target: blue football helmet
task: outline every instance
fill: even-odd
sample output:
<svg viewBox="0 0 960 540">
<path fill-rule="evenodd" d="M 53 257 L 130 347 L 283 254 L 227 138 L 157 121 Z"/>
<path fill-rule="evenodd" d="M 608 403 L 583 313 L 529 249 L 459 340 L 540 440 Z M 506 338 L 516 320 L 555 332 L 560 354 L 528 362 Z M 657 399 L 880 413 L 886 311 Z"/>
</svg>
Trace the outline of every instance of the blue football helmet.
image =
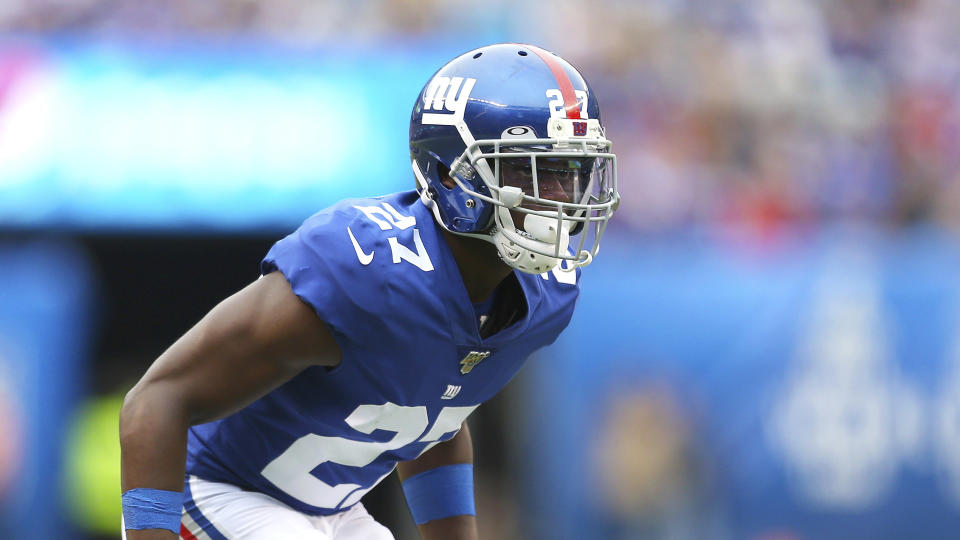
<svg viewBox="0 0 960 540">
<path fill-rule="evenodd" d="M 412 163 L 422 201 L 431 209 L 440 225 L 452 233 L 482 238 L 494 244 L 505 263 L 527 273 L 542 273 L 553 269 L 562 259 L 561 269 L 569 271 L 592 262 L 607 223 L 619 204 L 615 156 L 601 126 L 599 103 L 588 84 L 575 68 L 553 53 L 527 44 L 497 44 L 466 52 L 439 69 L 422 90 L 412 111 L 409 135 Z M 570 237 L 582 232 L 577 248 L 570 250 Z"/>
</svg>

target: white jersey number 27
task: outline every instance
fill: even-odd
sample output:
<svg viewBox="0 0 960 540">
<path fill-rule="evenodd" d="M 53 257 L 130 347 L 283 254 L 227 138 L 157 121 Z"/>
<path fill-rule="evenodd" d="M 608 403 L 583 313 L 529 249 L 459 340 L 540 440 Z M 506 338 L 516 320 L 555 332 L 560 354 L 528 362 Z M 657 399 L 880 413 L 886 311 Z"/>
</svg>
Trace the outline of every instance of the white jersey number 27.
<svg viewBox="0 0 960 540">
<path fill-rule="evenodd" d="M 383 231 L 389 231 L 394 229 L 405 230 L 416 225 L 416 218 L 412 216 L 405 216 L 401 214 L 387 202 L 381 202 L 381 206 L 353 206 L 360 211 Z M 421 239 L 419 229 L 413 228 L 413 236 L 415 251 L 399 243 L 397 237 L 389 237 L 388 240 L 392 255 L 392 260 L 394 264 L 406 261 L 414 265 L 424 272 L 433 271 L 434 267 Z M 362 265 L 367 265 L 373 256 L 373 251 L 368 255 L 363 252 L 352 232 L 348 226 L 347 230 Z"/>
<path fill-rule="evenodd" d="M 351 483 L 331 485 L 311 474 L 312 470 L 326 462 L 355 467 L 363 467 L 371 463 L 384 452 L 399 449 L 411 443 L 427 443 L 421 454 L 438 443 L 444 435 L 457 432 L 465 419 L 477 406 L 443 408 L 430 429 L 426 406 L 400 406 L 390 402 L 379 405 L 359 405 L 344 421 L 357 431 L 368 435 L 378 429 L 396 433 L 388 442 L 359 441 L 340 437 L 323 436 L 311 433 L 303 436 L 292 443 L 290 447 L 266 466 L 260 474 L 290 496 L 315 507 L 335 509 L 352 505 L 384 478 L 389 472 L 367 487 Z"/>
</svg>

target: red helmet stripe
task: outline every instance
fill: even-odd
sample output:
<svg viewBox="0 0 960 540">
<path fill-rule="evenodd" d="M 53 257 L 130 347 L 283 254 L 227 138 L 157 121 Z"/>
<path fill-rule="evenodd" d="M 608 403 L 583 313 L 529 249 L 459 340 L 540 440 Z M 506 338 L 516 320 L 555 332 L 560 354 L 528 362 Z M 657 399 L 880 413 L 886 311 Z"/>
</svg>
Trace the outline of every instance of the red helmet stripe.
<svg viewBox="0 0 960 540">
<path fill-rule="evenodd" d="M 565 70 L 556 56 L 549 52 L 535 46 L 529 45 L 523 45 L 533 51 L 549 68 L 556 79 L 564 102 L 564 108 L 569 119 L 580 119 L 580 107 L 571 81 Z"/>
</svg>

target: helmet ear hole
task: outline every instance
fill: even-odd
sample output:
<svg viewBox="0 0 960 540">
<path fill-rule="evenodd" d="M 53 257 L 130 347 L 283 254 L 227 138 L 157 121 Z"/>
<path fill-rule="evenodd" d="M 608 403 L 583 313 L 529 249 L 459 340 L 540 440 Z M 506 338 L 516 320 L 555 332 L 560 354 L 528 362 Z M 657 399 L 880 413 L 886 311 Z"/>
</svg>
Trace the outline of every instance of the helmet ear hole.
<svg viewBox="0 0 960 540">
<path fill-rule="evenodd" d="M 438 178 L 443 186 L 447 188 L 452 190 L 456 187 L 456 183 L 449 175 L 450 169 L 441 162 L 437 160 L 437 170 Z"/>
</svg>

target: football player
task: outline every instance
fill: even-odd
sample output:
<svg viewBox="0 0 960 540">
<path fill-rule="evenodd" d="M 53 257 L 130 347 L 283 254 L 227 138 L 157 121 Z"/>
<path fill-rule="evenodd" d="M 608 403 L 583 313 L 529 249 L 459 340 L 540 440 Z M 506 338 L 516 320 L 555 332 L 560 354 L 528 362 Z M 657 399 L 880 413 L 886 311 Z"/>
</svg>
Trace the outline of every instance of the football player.
<svg viewBox="0 0 960 540">
<path fill-rule="evenodd" d="M 272 247 L 261 264 L 262 277 L 218 305 L 155 361 L 125 399 L 120 421 L 124 528 L 128 540 L 169 539 L 388 539 L 393 535 L 368 514 L 360 501 L 363 495 L 397 467 L 411 514 L 425 539 L 476 538 L 471 437 L 464 421 L 478 405 L 495 395 L 515 374 L 532 352 L 554 341 L 570 320 L 579 291 L 580 269 L 595 257 L 605 226 L 619 203 L 614 154 L 601 126 L 598 100 L 580 73 L 557 55 L 528 44 L 497 44 L 465 53 L 443 66 L 420 92 L 411 116 L 409 142 L 416 190 L 368 199 L 346 200 L 318 213 Z"/>
</svg>

